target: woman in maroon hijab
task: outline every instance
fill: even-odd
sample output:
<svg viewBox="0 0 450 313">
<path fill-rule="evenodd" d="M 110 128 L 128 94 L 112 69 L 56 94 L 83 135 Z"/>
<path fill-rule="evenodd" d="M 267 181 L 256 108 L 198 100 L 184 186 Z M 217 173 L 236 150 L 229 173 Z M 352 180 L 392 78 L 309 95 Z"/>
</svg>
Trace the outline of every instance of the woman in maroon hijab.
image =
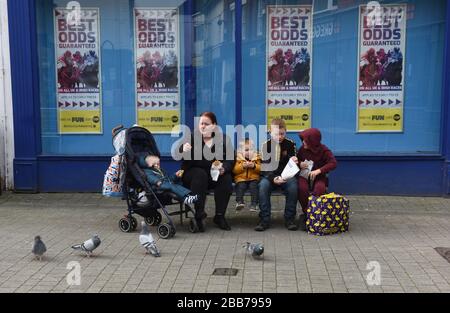
<svg viewBox="0 0 450 313">
<path fill-rule="evenodd" d="M 300 138 L 303 143 L 299 150 L 297 152 L 297 158 L 301 169 L 308 167 L 306 162 L 304 161 L 309 160 L 314 162 L 313 166 L 308 179 L 300 176 L 298 180 L 298 196 L 303 212 L 306 213 L 309 195 L 320 196 L 326 193 L 326 189 L 328 185 L 328 179 L 326 174 L 333 170 L 337 167 L 337 162 L 333 154 L 330 149 L 321 143 L 321 134 L 319 130 L 315 128 L 311 128 L 299 133 Z M 304 222 L 300 221 L 300 227 L 305 227 Z"/>
</svg>

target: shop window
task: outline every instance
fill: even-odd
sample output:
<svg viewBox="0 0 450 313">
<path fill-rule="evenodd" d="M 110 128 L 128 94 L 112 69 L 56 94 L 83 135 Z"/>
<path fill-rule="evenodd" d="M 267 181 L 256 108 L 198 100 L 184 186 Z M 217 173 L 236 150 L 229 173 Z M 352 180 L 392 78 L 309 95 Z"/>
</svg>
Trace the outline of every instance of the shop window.
<svg viewBox="0 0 450 313">
<path fill-rule="evenodd" d="M 443 65 L 446 1 L 407 0 L 406 48 L 404 55 L 404 124 L 401 132 L 365 133 L 357 132 L 357 76 L 359 63 L 358 44 L 359 5 L 368 3 L 364 1 L 309 0 L 242 0 L 242 21 L 235 21 L 235 2 L 230 0 L 194 0 L 192 15 L 185 16 L 186 1 L 178 0 L 134 0 L 79 0 L 81 8 L 99 8 L 99 51 L 88 58 L 99 57 L 101 94 L 101 133 L 62 133 L 58 125 L 57 76 L 58 58 L 55 54 L 55 7 L 67 7 L 68 1 L 56 0 L 36 1 L 39 63 L 39 80 L 41 111 L 42 153 L 49 155 L 111 155 L 112 150 L 110 130 L 117 125 L 132 126 L 137 120 L 136 85 L 135 25 L 133 13 L 135 8 L 174 8 L 178 9 L 179 43 L 179 90 L 180 122 L 186 123 L 186 87 L 185 66 L 195 66 L 194 112 L 214 111 L 221 127 L 236 124 L 236 83 L 235 35 L 236 23 L 240 23 L 242 31 L 242 121 L 244 125 L 266 125 L 266 69 L 268 60 L 266 36 L 268 5 L 313 5 L 312 26 L 311 79 L 311 126 L 322 129 L 324 142 L 338 154 L 372 155 L 385 154 L 439 154 L 440 137 Z M 161 153 L 168 155 L 176 139 L 167 134 L 155 134 Z M 184 42 L 185 25 L 193 25 L 193 42 Z M 185 63 L 184 47 L 192 47 L 192 62 Z M 293 132 L 288 135 L 299 143 L 298 135 Z M 392 1 L 381 1 L 382 5 L 396 3 Z"/>
<path fill-rule="evenodd" d="M 322 130 L 323 142 L 339 155 L 436 154 L 440 153 L 440 146 L 443 62 L 446 2 L 441 0 L 431 3 L 425 0 L 413 0 L 407 1 L 406 41 L 404 75 L 404 122 L 402 132 L 378 132 L 363 133 L 357 131 L 357 79 L 359 63 L 358 48 L 359 7 L 368 1 L 330 1 L 326 0 L 304 1 L 295 1 L 255 0 L 247 10 L 246 18 L 250 20 L 255 19 L 261 22 L 257 32 L 251 33 L 243 40 L 242 62 L 243 80 L 242 84 L 243 124 L 265 124 L 267 111 L 266 86 L 266 72 L 268 60 L 266 40 L 267 5 L 314 5 L 313 23 L 312 70 L 311 126 Z M 292 132 L 288 136 L 300 143 L 297 132 Z M 393 1 L 382 1 L 382 5 L 398 3 Z"/>
</svg>

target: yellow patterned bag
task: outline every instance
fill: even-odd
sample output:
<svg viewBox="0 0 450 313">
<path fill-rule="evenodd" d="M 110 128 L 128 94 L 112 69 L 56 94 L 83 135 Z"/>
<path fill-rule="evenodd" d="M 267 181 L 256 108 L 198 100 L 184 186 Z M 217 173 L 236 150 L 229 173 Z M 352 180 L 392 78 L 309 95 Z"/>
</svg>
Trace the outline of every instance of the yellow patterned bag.
<svg viewBox="0 0 450 313">
<path fill-rule="evenodd" d="M 306 225 L 308 233 L 321 236 L 344 232 L 348 231 L 349 227 L 349 219 L 350 211 L 349 200 L 343 196 L 335 193 L 331 193 L 319 197 L 311 196 L 309 198 L 306 220 Z"/>
</svg>

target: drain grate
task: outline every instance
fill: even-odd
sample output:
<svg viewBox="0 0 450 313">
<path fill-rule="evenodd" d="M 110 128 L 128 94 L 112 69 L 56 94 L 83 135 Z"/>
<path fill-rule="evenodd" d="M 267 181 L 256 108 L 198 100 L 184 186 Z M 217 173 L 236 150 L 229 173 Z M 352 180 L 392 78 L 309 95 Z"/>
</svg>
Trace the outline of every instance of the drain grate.
<svg viewBox="0 0 450 313">
<path fill-rule="evenodd" d="M 434 248 L 438 253 L 450 263 L 450 248 L 440 247 L 436 247 L 438 248 Z"/>
<path fill-rule="evenodd" d="M 215 268 L 212 275 L 223 276 L 236 276 L 238 272 L 238 269 L 232 268 Z"/>
</svg>

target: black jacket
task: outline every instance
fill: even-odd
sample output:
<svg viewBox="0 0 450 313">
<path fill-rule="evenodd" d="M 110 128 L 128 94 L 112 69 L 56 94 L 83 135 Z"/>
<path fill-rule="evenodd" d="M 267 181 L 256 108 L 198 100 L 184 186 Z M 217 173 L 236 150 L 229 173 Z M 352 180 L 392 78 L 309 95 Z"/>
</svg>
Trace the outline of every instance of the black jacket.
<svg viewBox="0 0 450 313">
<path fill-rule="evenodd" d="M 183 156 L 183 161 L 181 167 L 182 170 L 186 171 L 194 167 L 205 169 L 209 175 L 212 164 L 215 160 L 221 161 L 225 170 L 225 173 L 232 173 L 236 156 L 233 146 L 229 137 L 223 134 L 218 134 L 213 137 L 213 143 L 211 148 L 205 147 L 205 144 L 202 139 L 200 134 L 198 132 L 190 136 L 191 138 L 190 143 L 193 149 L 189 152 L 182 152 L 182 145 L 180 146 L 179 151 Z M 203 154 L 204 150 L 210 152 L 213 156 L 211 159 Z M 230 149 L 229 154 L 227 158 L 227 149 Z M 195 142 L 194 136 L 199 136 Z M 201 157 L 196 159 L 195 156 L 196 154 Z M 201 141 L 201 147 L 199 144 Z"/>
<path fill-rule="evenodd" d="M 285 138 L 280 144 L 276 146 L 276 151 L 278 152 L 275 156 L 274 162 L 276 162 L 277 168 L 271 171 L 264 170 L 266 164 L 272 163 L 268 154 L 271 153 L 271 145 L 272 139 L 269 140 L 263 143 L 261 150 L 262 158 L 262 168 L 261 175 L 266 178 L 271 182 L 273 182 L 274 178 L 281 175 L 282 172 L 289 161 L 290 158 L 296 155 L 296 149 L 295 142 L 290 139 Z"/>
</svg>

